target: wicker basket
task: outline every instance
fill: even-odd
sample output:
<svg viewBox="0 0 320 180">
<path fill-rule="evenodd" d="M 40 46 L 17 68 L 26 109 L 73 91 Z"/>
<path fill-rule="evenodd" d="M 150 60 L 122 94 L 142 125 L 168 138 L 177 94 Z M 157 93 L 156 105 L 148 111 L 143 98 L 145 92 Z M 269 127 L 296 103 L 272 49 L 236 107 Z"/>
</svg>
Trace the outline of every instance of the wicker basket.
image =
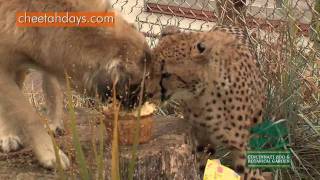
<svg viewBox="0 0 320 180">
<path fill-rule="evenodd" d="M 119 143 L 122 145 L 129 145 L 133 144 L 134 138 L 134 134 L 136 126 L 138 122 L 138 118 L 132 115 L 127 115 L 123 116 L 119 115 L 118 124 L 119 139 Z M 153 115 L 152 114 L 145 116 L 141 116 L 140 121 L 140 125 L 139 144 L 146 143 L 150 140 L 152 135 L 153 121 Z M 112 132 L 113 128 L 114 114 L 112 113 L 105 113 L 105 123 L 107 128 L 110 132 L 110 134 L 114 134 Z"/>
</svg>

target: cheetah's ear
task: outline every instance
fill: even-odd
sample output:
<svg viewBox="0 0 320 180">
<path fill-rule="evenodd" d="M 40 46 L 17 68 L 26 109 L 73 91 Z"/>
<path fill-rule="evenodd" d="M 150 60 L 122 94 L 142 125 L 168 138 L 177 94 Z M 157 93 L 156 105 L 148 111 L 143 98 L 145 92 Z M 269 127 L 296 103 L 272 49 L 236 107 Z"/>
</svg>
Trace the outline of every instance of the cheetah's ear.
<svg viewBox="0 0 320 180">
<path fill-rule="evenodd" d="M 176 34 L 181 32 L 179 28 L 177 26 L 173 26 L 169 25 L 171 26 L 166 26 L 166 27 L 162 29 L 161 33 L 161 37 L 167 36 L 170 35 Z"/>
</svg>

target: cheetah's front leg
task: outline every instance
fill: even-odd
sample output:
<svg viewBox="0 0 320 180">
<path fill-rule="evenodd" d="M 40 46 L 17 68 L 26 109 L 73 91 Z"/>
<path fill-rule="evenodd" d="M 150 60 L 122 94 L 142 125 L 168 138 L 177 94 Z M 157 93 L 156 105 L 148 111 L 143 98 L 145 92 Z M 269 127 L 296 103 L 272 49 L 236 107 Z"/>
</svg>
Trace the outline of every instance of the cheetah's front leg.
<svg viewBox="0 0 320 180">
<path fill-rule="evenodd" d="M 55 135 L 62 135 L 64 131 L 63 120 L 62 122 L 63 110 L 63 93 L 61 87 L 60 89 L 60 84 L 57 79 L 53 76 L 47 73 L 44 73 L 42 77 L 43 77 L 43 85 L 42 83 L 44 95 L 48 109 L 49 124 L 49 128 L 52 130 Z"/>
<path fill-rule="evenodd" d="M 24 134 L 25 139 L 24 143 L 30 145 L 41 165 L 47 168 L 54 168 L 57 161 L 56 156 L 51 138 L 41 122 L 43 121 L 25 97 L 13 78 L 4 74 L 0 72 L 0 95 L 1 99 L 0 104 L 1 112 L 1 117 L 6 117 L 0 121 L 5 121 L 12 127 L 10 128 L 21 129 L 23 136 Z M 63 168 L 67 168 L 70 164 L 68 159 L 66 155 L 60 150 L 58 150 L 59 157 Z M 16 147 L 10 147 L 10 150 L 16 150 Z M 20 142 L 16 137 L 15 141 L 19 144 Z"/>
<path fill-rule="evenodd" d="M 212 157 L 215 153 L 215 145 L 211 143 L 210 143 L 209 139 L 205 138 L 205 132 L 201 131 L 197 128 L 192 128 L 191 132 L 192 140 L 192 146 L 195 157 L 197 164 L 198 169 L 201 176 L 202 177 L 203 176 L 206 164 L 208 158 Z"/>
<path fill-rule="evenodd" d="M 261 173 L 259 169 L 251 169 L 247 168 L 246 163 L 246 157 L 245 155 L 246 151 L 246 147 L 240 149 L 234 148 L 232 150 L 233 159 L 234 167 L 235 171 L 240 175 L 241 175 L 241 180 L 264 180 L 264 178 Z"/>
</svg>

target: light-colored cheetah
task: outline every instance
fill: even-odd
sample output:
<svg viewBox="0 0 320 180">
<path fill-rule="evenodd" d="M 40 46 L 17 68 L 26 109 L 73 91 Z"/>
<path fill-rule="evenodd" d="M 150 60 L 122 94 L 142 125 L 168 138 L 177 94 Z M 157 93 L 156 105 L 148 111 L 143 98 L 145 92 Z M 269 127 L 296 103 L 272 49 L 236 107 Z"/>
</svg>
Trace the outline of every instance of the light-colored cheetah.
<svg viewBox="0 0 320 180">
<path fill-rule="evenodd" d="M 156 99 L 160 94 L 163 99 L 172 98 L 181 101 L 185 118 L 191 124 L 192 134 L 195 140 L 199 150 L 201 146 L 205 146 L 209 144 L 212 149 L 217 145 L 226 145 L 232 152 L 233 156 L 234 168 L 242 177 L 242 179 L 264 179 L 258 170 L 250 170 L 245 167 L 246 160 L 245 155 L 250 134 L 249 128 L 262 121 L 262 113 L 265 100 L 265 84 L 255 56 L 250 53 L 250 49 L 244 35 L 233 33 L 223 32 L 223 30 L 215 29 L 210 32 L 180 32 L 178 29 L 174 30 L 172 26 L 164 29 L 157 45 L 152 52 L 152 56 L 153 68 L 150 79 L 156 85 L 149 85 L 149 89 Z"/>
<path fill-rule="evenodd" d="M 50 129 L 57 134 L 63 129 L 63 94 L 61 86 L 66 84 L 66 73 L 69 77 L 70 87 L 77 92 L 87 97 L 107 102 L 112 96 L 112 87 L 115 83 L 117 94 L 117 98 L 124 106 L 129 107 L 138 101 L 144 66 L 148 66 L 150 50 L 145 37 L 132 24 L 127 22 L 121 15 L 112 8 L 108 0 L 5 0 L 0 0 L 0 90 L 0 151 L 7 152 L 15 151 L 24 146 L 30 146 L 36 158 L 43 167 L 51 169 L 57 167 L 57 157 L 60 157 L 61 166 L 65 169 L 70 166 L 70 162 L 66 154 L 61 150 L 56 151 L 51 138 L 44 126 L 44 119 L 28 101 L 21 90 L 27 72 L 32 69 L 41 73 L 43 77 L 43 90 L 48 110 L 48 120 Z M 26 14 L 19 17 L 16 13 L 22 12 L 81 12 L 109 12 L 114 11 L 114 17 L 115 21 L 112 28 L 99 27 L 95 28 L 83 28 L 79 27 L 65 28 L 48 27 L 44 28 L 32 27 L 18 27 L 16 23 L 30 23 L 37 16 Z M 51 19 L 50 16 L 38 16 L 45 21 Z M 61 16 L 53 19 L 57 22 L 65 18 Z"/>
</svg>

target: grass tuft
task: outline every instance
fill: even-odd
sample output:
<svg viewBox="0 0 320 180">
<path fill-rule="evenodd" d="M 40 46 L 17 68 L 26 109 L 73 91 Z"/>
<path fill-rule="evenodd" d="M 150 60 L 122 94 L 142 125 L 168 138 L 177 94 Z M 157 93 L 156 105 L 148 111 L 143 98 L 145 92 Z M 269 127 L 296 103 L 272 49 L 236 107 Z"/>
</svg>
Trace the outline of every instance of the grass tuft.
<svg viewBox="0 0 320 180">
<path fill-rule="evenodd" d="M 76 160 L 79 166 L 79 171 L 81 179 L 87 180 L 91 179 L 91 177 L 86 161 L 82 147 L 80 143 L 79 136 L 76 126 L 76 117 L 75 110 L 73 105 L 71 89 L 69 76 L 66 73 L 65 75 L 66 79 L 67 95 L 67 105 L 70 116 L 70 125 L 72 136 L 72 140 L 73 144 L 75 147 L 75 152 Z"/>
</svg>

